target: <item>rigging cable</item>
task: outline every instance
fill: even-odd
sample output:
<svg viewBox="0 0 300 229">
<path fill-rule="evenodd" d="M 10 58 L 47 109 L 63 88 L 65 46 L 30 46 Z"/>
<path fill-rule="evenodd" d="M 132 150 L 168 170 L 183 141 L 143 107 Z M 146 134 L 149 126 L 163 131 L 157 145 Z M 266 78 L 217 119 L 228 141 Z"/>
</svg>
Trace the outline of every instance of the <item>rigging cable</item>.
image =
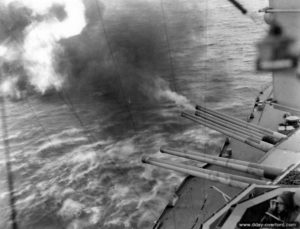
<svg viewBox="0 0 300 229">
<path fill-rule="evenodd" d="M 164 25 L 164 31 L 166 39 L 168 50 L 169 60 L 171 71 L 171 75 L 173 83 L 173 88 L 175 92 L 177 92 L 176 79 L 175 77 L 174 64 L 172 53 L 170 42 L 168 31 L 167 25 L 166 14 L 165 12 L 163 0 L 160 0 L 161 11 L 162 13 Z"/>
<path fill-rule="evenodd" d="M 169 64 L 171 72 L 171 80 L 173 83 L 173 89 L 176 93 L 177 92 L 176 79 L 175 77 L 174 64 L 171 47 L 170 42 L 167 25 L 167 20 L 165 11 L 164 7 L 164 3 L 163 0 L 160 0 L 161 14 L 162 12 L 163 22 L 163 27 L 165 35 L 165 37 L 167 45 L 169 61 Z M 176 220 L 175 211 L 173 211 L 172 214 L 172 219 L 174 228 L 177 229 L 177 224 Z"/>
<path fill-rule="evenodd" d="M 205 39 L 204 54 L 205 58 L 204 63 L 204 67 L 207 69 L 209 69 L 208 60 L 209 60 L 208 55 L 208 46 L 207 46 L 209 38 L 208 29 L 209 11 L 208 13 L 209 6 L 208 4 L 209 0 L 205 0 L 204 5 L 205 3 L 204 18 L 204 41 Z M 201 192 L 203 197 L 204 197 L 202 205 L 200 209 L 201 213 L 201 221 L 204 222 L 205 218 L 206 220 L 207 210 L 207 204 L 209 200 L 208 198 L 210 198 L 209 195 L 210 192 L 205 188 L 208 185 L 206 180 L 201 180 L 201 181 L 203 184 L 203 188 L 201 188 Z M 207 92 L 207 90 L 208 74 L 206 70 L 204 73 L 205 83 L 205 88 Z M 204 130 L 205 136 L 209 136 L 209 133 L 207 132 L 207 128 L 204 128 Z M 203 100 L 204 106 L 206 106 L 205 101 L 206 101 L 206 97 L 204 94 L 204 98 Z M 207 148 L 205 145 L 204 149 L 204 153 L 207 153 Z"/>
<path fill-rule="evenodd" d="M 71 100 L 69 96 L 65 93 L 61 93 L 60 95 L 62 100 L 69 108 L 71 112 L 74 116 L 79 122 L 83 129 L 87 134 L 85 134 L 89 143 L 92 145 L 92 140 L 96 142 L 97 138 L 92 134 L 90 132 L 86 127 L 86 126 L 82 120 L 77 112 L 73 102 Z M 120 172 L 122 172 L 120 167 L 119 166 L 116 162 L 112 160 L 111 163 L 116 167 L 114 168 Z M 135 194 L 137 196 L 140 198 L 141 198 L 141 196 L 135 188 L 136 187 L 132 187 L 132 190 Z M 150 210 L 150 212 L 154 218 L 157 218 L 156 214 L 152 211 L 154 210 Z M 96 152 L 97 152 L 97 150 L 93 145 L 92 149 Z M 91 141 L 91 137 L 93 138 Z M 146 206 L 147 202 L 145 205 Z"/>
<path fill-rule="evenodd" d="M 92 143 L 90 137 L 93 137 L 94 142 L 98 139 L 88 131 L 84 123 L 79 115 L 76 110 L 74 104 L 71 100 L 69 96 L 63 90 L 61 94 L 60 92 L 59 95 L 64 103 L 68 106 L 71 112 L 74 116 L 79 122 L 82 127 L 88 135 L 86 134 L 87 140 L 88 138 L 89 143 Z M 116 62 L 111 48 L 108 39 L 107 33 L 103 23 L 101 15 L 100 14 L 101 20 L 101 21 L 104 32 L 105 37 L 107 41 L 113 62 L 117 67 Z M 130 115 L 133 126 L 133 129 L 136 130 L 135 125 L 131 111 L 128 103 L 126 103 L 126 108 L 127 108 Z M 115 161 L 111 161 L 111 163 L 115 165 L 116 170 L 120 170 L 119 166 L 118 165 Z M 137 196 L 141 198 L 141 196 L 133 186 L 132 190 Z M 121 78 L 120 75 L 121 75 L 119 71 L 117 70 L 115 71 L 118 73 L 120 85 L 122 86 Z M 157 218 L 157 216 L 151 209 L 150 212 L 153 216 L 155 218 Z M 122 87 L 121 88 L 122 97 L 123 99 L 125 94 Z M 98 3 L 96 2 L 97 7 L 99 11 L 101 13 Z M 95 147 L 91 147 L 96 151 Z"/>
<path fill-rule="evenodd" d="M 101 14 L 101 10 L 98 2 L 96 1 L 98 0 L 94 0 L 97 8 L 98 10 L 100 20 L 105 38 L 110 54 L 113 64 L 115 67 L 115 71 L 117 74 L 119 80 L 118 81 L 120 86 L 120 90 L 121 98 L 127 98 L 127 101 L 125 101 L 125 107 L 127 110 L 130 116 L 131 122 L 134 130 L 136 130 L 136 127 L 132 112 L 131 113 L 130 103 L 131 105 L 131 100 L 130 95 L 128 99 L 127 97 L 128 97 L 124 88 L 123 87 L 123 86 L 120 69 L 119 70 L 119 65 L 117 59 L 114 54 L 113 51 L 113 50 L 108 38 L 108 33 L 104 24 L 104 19 Z"/>
<path fill-rule="evenodd" d="M 1 108 L 2 126 L 2 136 L 4 147 L 5 159 L 7 174 L 7 178 L 9 194 L 9 202 L 11 211 L 10 218 L 12 226 L 12 229 L 18 229 L 17 223 L 16 220 L 17 213 L 15 207 L 15 202 L 16 202 L 14 193 L 14 189 L 12 172 L 12 168 L 10 158 L 10 149 L 8 137 L 8 130 L 6 120 L 6 114 L 5 99 L 3 95 L 1 95 L 0 98 L 0 103 L 2 104 Z"/>
<path fill-rule="evenodd" d="M 121 73 L 118 67 L 117 61 L 113 53 L 112 48 L 109 41 L 108 36 L 105 25 L 104 24 L 104 19 L 102 18 L 101 11 L 100 7 L 97 1 L 98 0 L 94 0 L 96 4 L 96 6 L 98 10 L 103 31 L 110 53 L 113 63 L 115 66 L 115 70 L 119 78 L 119 80 L 121 91 L 121 95 L 123 99 L 125 95 L 126 95 L 122 85 Z M 130 109 L 130 103 L 128 102 L 124 102 L 130 116 L 133 127 L 133 128 L 136 132 L 136 128 L 132 113 Z M 140 198 L 141 198 L 141 196 L 137 190 L 133 186 L 132 190 L 135 194 L 137 196 Z M 115 166 L 116 169 L 120 171 L 120 167 L 119 166 L 115 161 L 111 161 Z M 149 211 L 154 218 L 156 218 L 158 217 L 153 210 L 149 210 Z"/>
<path fill-rule="evenodd" d="M 97 140 L 97 138 L 93 136 L 87 128 L 83 121 L 79 115 L 74 105 L 74 104 L 71 99 L 68 95 L 63 89 L 62 91 L 59 95 L 64 103 L 67 105 L 71 112 L 74 116 L 77 121 L 78 121 L 80 125 L 83 129 L 87 138 L 88 142 L 92 145 L 94 140 L 95 143 Z M 93 149 L 96 151 L 98 150 Z"/>
<path fill-rule="evenodd" d="M 34 117 L 38 123 L 38 124 L 44 132 L 45 134 L 45 136 L 50 144 L 51 145 L 53 146 L 52 140 L 50 139 L 48 131 L 46 131 L 46 129 L 42 123 L 41 124 L 40 118 L 39 118 L 35 109 L 33 106 L 34 105 L 31 105 L 28 99 L 26 98 L 28 97 L 24 97 L 24 99 L 29 108 L 33 114 Z"/>
</svg>

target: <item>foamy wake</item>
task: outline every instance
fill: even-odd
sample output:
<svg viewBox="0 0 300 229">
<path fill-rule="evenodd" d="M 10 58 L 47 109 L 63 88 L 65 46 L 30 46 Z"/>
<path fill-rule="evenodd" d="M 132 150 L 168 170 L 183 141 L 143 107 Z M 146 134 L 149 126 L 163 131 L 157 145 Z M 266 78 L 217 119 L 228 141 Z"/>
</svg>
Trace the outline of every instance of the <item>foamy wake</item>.
<svg viewBox="0 0 300 229">
<path fill-rule="evenodd" d="M 110 140 L 84 144 L 80 142 L 76 148 L 67 149 L 59 158 L 50 160 L 46 158 L 40 161 L 40 155 L 36 153 L 36 158 L 31 154 L 31 163 L 38 162 L 40 168 L 23 181 L 16 193 L 19 200 L 17 204 L 19 216 L 22 217 L 22 221 L 34 225 L 49 217 L 61 222 L 67 229 L 102 228 L 114 228 L 118 226 L 122 228 L 149 228 L 158 215 L 157 211 L 163 209 L 175 188 L 181 181 L 182 177 L 171 172 L 141 165 L 139 147 L 136 143 L 137 136 L 119 141 Z M 71 131 L 64 134 L 68 143 Z M 62 137 L 61 142 L 57 145 L 57 149 L 64 146 Z M 41 148 L 47 152 L 45 143 Z M 73 131 L 75 137 L 79 133 Z M 98 151 L 94 150 L 98 147 Z"/>
<path fill-rule="evenodd" d="M 59 222 L 63 228 L 74 229 L 101 228 L 105 229 L 120 228 L 129 229 L 134 228 L 143 229 L 150 228 L 161 212 L 170 200 L 174 191 L 182 181 L 184 175 L 152 166 L 141 164 L 140 160 L 143 154 L 152 155 L 169 160 L 178 160 L 169 156 L 158 152 L 161 145 L 165 145 L 169 142 L 178 142 L 182 138 L 189 142 L 197 142 L 199 150 L 205 143 L 214 144 L 216 142 L 210 142 L 210 138 L 205 138 L 206 134 L 215 135 L 215 132 L 204 131 L 197 127 L 175 133 L 171 136 L 164 133 L 159 125 L 152 125 L 146 130 L 140 131 L 135 135 L 118 139 L 99 137 L 99 141 L 91 142 L 83 134 L 82 130 L 74 128 L 61 130 L 51 122 L 52 133 L 49 137 L 51 144 L 46 137 L 38 139 L 31 151 L 24 154 L 20 152 L 14 166 L 19 177 L 24 178 L 19 180 L 16 191 L 18 214 L 25 228 L 43 228 L 45 220 L 52 222 Z M 29 129 L 22 129 L 23 133 L 27 133 Z M 218 142 L 218 137 L 213 139 Z"/>
<path fill-rule="evenodd" d="M 75 201 L 71 199 L 66 199 L 63 203 L 63 204 L 61 208 L 57 213 L 63 220 L 68 221 L 72 220 L 71 221 L 67 227 L 68 229 L 83 228 L 90 227 L 97 224 L 100 220 L 102 218 L 102 214 L 103 210 L 99 207 L 93 207 L 89 208 L 87 207 L 83 204 L 77 201 Z"/>
</svg>

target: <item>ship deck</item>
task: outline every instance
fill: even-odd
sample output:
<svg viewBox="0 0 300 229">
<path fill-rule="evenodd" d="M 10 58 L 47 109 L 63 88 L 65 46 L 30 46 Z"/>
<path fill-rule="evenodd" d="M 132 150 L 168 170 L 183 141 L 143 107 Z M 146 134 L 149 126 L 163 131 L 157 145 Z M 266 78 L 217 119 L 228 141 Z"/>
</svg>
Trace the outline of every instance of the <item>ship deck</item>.
<svg viewBox="0 0 300 229">
<path fill-rule="evenodd" d="M 201 224 L 211 216 L 219 209 L 225 205 L 226 201 L 222 194 L 211 187 L 217 188 L 231 197 L 238 195 L 243 189 L 231 187 L 214 182 L 191 176 L 188 175 L 176 192 L 177 200 L 174 206 L 169 205 L 165 208 L 160 217 L 154 225 L 154 229 L 197 229 L 201 228 Z M 300 154 L 298 150 L 300 143 L 300 131 L 295 131 L 290 137 L 280 142 L 272 149 L 267 153 L 230 138 L 230 147 L 232 150 L 232 158 L 253 162 L 257 162 L 268 165 L 272 165 L 281 168 L 285 168 L 296 162 L 294 160 L 300 160 Z M 263 109 L 258 109 L 258 106 L 254 106 L 253 110 L 254 118 L 251 119 L 251 123 L 258 124 L 261 126 L 277 131 L 278 126 L 283 120 L 283 115 L 288 112 L 283 110 L 275 109 L 272 104 L 265 102 Z M 204 164 L 204 168 L 235 174 L 242 174 L 242 173 L 212 165 Z M 268 87 L 260 96 L 260 101 L 270 101 L 272 94 L 272 88 Z M 254 177 L 247 174 L 243 174 L 243 176 Z"/>
</svg>

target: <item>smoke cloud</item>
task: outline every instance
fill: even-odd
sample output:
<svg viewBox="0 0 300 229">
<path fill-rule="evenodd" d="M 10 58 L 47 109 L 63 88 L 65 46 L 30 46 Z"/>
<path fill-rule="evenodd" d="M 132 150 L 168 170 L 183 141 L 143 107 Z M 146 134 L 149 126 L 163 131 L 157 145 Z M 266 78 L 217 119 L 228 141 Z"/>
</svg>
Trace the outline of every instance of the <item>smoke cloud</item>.
<svg viewBox="0 0 300 229">
<path fill-rule="evenodd" d="M 163 100 L 171 100 L 180 106 L 190 107 L 189 101 L 183 96 L 170 89 L 174 75 L 171 66 L 172 50 L 169 50 L 168 44 L 164 17 L 168 17 L 171 22 L 177 15 L 170 13 L 163 17 L 159 2 L 141 2 L 131 1 L 107 3 L 104 4 L 96 0 L 50 0 L 38 2 L 34 0 L 18 1 L 12 1 L 6 0 L 1 6 L 1 16 L 0 37 L 2 41 L 0 46 L 1 72 L 4 77 L 1 85 L 2 93 L 20 98 L 30 91 L 44 94 L 62 90 L 83 94 L 106 94 L 115 99 L 122 102 L 139 102 Z M 182 21 L 176 28 L 176 36 L 186 36 L 186 42 L 194 35 L 188 22 Z M 114 10 L 109 9 L 105 4 L 116 4 Z"/>
<path fill-rule="evenodd" d="M 34 90 L 43 94 L 49 90 L 54 89 L 58 90 L 62 87 L 65 80 L 65 75 L 56 70 L 58 63 L 57 56 L 63 51 L 63 47 L 58 43 L 61 39 L 70 37 L 79 34 L 85 26 L 84 6 L 80 0 L 65 0 L 57 1 L 55 0 L 39 2 L 33 0 L 17 1 L 7 1 L 1 4 L 1 36 L 5 40 L 0 44 L 1 56 L 1 66 L 2 84 L 1 88 L 3 93 L 19 98 L 28 90 Z"/>
</svg>

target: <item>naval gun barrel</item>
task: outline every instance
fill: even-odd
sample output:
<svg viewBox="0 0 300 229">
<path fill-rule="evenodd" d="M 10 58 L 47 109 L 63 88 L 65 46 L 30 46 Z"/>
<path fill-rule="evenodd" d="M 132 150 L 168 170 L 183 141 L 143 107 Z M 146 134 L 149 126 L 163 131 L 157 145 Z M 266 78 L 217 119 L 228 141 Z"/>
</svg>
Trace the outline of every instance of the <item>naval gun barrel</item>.
<svg viewBox="0 0 300 229">
<path fill-rule="evenodd" d="M 148 157 L 143 157 L 141 162 L 164 168 L 180 172 L 197 177 L 209 180 L 218 182 L 230 186 L 242 188 L 246 188 L 248 185 L 253 183 L 264 185 L 268 183 L 265 181 L 251 178 L 235 175 L 219 172 L 200 168 L 194 166 L 186 165 L 179 163 L 171 162 L 159 159 L 152 158 Z"/>
<path fill-rule="evenodd" d="M 200 124 L 218 131 L 225 134 L 229 133 L 234 136 L 240 136 L 238 137 L 248 138 L 252 140 L 257 143 L 259 143 L 260 139 L 256 137 L 248 135 L 247 135 L 244 133 L 237 133 L 237 131 L 221 125 L 220 124 L 215 122 L 195 115 L 187 112 L 182 112 L 182 116 L 196 122 Z"/>
<path fill-rule="evenodd" d="M 197 111 L 196 110 L 195 115 L 202 118 L 213 122 L 216 124 L 223 126 L 236 132 L 238 132 L 246 135 L 251 136 L 258 139 L 259 140 L 261 140 L 265 135 L 256 130 L 250 129 L 247 128 L 238 124 L 233 123 L 217 117 L 201 111 Z"/>
<path fill-rule="evenodd" d="M 202 117 L 197 117 L 192 114 L 190 114 L 186 112 L 182 112 L 181 116 L 189 119 L 195 122 L 203 125 L 207 127 L 215 130 L 224 134 L 237 140 L 245 143 L 251 146 L 261 150 L 265 152 L 269 151 L 273 146 L 272 144 L 262 141 L 256 138 L 250 137 L 246 135 L 241 133 L 237 133 L 232 130 L 216 124 L 210 121 L 200 118 Z"/>
<path fill-rule="evenodd" d="M 278 176 L 282 174 L 284 170 L 277 168 L 259 164 L 239 160 L 231 159 L 224 158 L 207 154 L 202 153 L 198 153 L 183 151 L 178 151 L 178 150 L 167 147 L 161 147 L 160 152 L 165 153 L 181 157 L 198 161 L 216 165 L 244 172 L 262 177 L 264 177 L 270 179 L 274 179 Z"/>
<path fill-rule="evenodd" d="M 286 135 L 276 132 L 260 126 L 253 124 L 225 114 L 222 114 L 218 112 L 212 110 L 199 105 L 198 106 L 197 104 L 195 108 L 199 111 L 203 111 L 201 112 L 207 113 L 219 118 L 244 127 L 248 129 L 254 130 L 261 133 L 265 135 L 269 135 L 274 137 L 278 139 L 286 138 Z"/>
</svg>

